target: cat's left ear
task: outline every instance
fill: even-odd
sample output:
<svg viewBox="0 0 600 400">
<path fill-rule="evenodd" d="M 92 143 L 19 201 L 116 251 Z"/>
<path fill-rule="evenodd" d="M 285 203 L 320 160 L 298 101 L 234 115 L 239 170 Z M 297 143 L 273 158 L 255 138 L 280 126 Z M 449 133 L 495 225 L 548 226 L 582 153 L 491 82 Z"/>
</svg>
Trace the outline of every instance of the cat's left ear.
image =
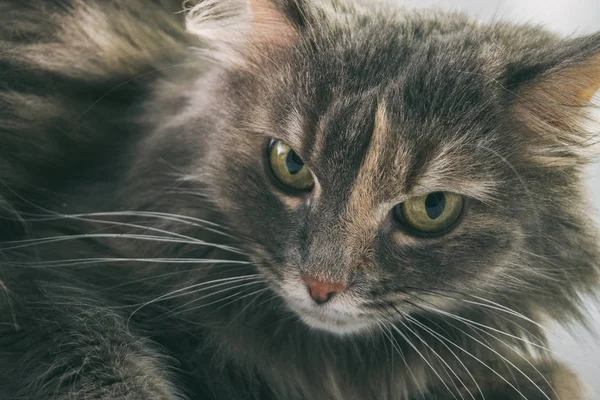
<svg viewBox="0 0 600 400">
<path fill-rule="evenodd" d="M 276 49 L 291 46 L 297 38 L 303 22 L 303 15 L 298 0 L 196 0 L 187 2 L 186 17 L 186 25 L 188 32 L 198 37 L 209 48 L 231 55 L 235 55 L 244 58 L 250 52 L 259 49 Z"/>
<path fill-rule="evenodd" d="M 524 123 L 532 135 L 532 139 L 537 145 L 538 156 L 548 163 L 571 164 L 582 160 L 582 156 L 589 154 L 581 151 L 598 141 L 600 134 L 600 112 L 596 104 L 600 88 L 600 33 L 590 36 L 564 41 L 550 49 L 542 52 L 533 60 L 522 61 L 510 67 L 507 84 L 509 89 L 514 92 L 514 111 L 517 119 Z"/>
</svg>

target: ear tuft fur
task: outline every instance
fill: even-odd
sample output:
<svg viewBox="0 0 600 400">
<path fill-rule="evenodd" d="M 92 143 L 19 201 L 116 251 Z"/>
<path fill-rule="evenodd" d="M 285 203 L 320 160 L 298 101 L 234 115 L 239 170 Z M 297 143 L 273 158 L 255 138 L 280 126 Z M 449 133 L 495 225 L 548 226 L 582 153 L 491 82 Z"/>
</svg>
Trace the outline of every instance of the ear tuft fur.
<svg viewBox="0 0 600 400">
<path fill-rule="evenodd" d="M 186 27 L 189 32 L 197 36 L 208 45 L 217 47 L 224 46 L 230 46 L 245 40 L 248 35 L 251 28 L 251 11 L 248 2 L 244 0 L 206 0 L 193 3 L 188 0 L 184 4 L 184 10 L 186 14 Z"/>
<path fill-rule="evenodd" d="M 555 54 L 553 62 L 546 61 L 545 69 L 532 79 L 524 83 L 516 90 L 518 97 L 515 104 L 516 117 L 534 133 L 534 140 L 538 145 L 534 147 L 535 157 L 549 165 L 570 165 L 584 163 L 591 160 L 593 156 L 600 154 L 598 143 L 600 139 L 600 92 L 600 34 L 570 42 L 567 42 L 565 48 Z"/>
<path fill-rule="evenodd" d="M 212 54 L 220 60 L 226 59 L 238 61 L 243 60 L 249 49 L 276 47 L 284 47 L 290 45 L 295 35 L 296 31 L 280 5 L 271 0 L 204 0 L 197 2 L 188 1 L 184 2 L 186 17 L 186 25 L 188 32 L 196 36 L 210 49 L 215 50 L 218 54 Z"/>
</svg>

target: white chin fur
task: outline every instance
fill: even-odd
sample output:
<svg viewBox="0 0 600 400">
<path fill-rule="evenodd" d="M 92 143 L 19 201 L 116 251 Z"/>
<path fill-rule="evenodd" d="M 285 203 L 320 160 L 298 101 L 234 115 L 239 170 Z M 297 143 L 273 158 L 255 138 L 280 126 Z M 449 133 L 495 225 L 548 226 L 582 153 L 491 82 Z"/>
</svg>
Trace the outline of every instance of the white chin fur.
<svg viewBox="0 0 600 400">
<path fill-rule="evenodd" d="M 346 335 L 355 334 L 367 331 L 373 326 L 367 321 L 352 320 L 346 321 L 321 318 L 304 313 L 298 313 L 302 321 L 312 328 L 340 335 Z"/>
<path fill-rule="evenodd" d="M 290 279 L 286 281 L 281 289 L 277 290 L 286 304 L 288 309 L 293 312 L 308 326 L 313 329 L 339 335 L 350 335 L 368 331 L 377 327 L 374 321 L 368 318 L 364 318 L 364 314 L 356 304 L 351 300 L 347 298 L 336 297 L 326 304 L 318 305 L 311 299 L 306 288 L 301 281 L 296 283 Z"/>
</svg>

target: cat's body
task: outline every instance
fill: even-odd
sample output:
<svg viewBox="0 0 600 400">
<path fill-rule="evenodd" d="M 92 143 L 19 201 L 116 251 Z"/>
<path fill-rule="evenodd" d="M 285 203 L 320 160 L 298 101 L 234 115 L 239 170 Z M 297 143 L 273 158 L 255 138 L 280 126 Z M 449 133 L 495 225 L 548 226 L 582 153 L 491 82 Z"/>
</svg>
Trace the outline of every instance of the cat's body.
<svg viewBox="0 0 600 400">
<path fill-rule="evenodd" d="M 505 25 L 481 26 L 459 15 L 409 13 L 382 5 L 274 0 L 190 2 L 188 12 L 179 14 L 179 1 L 49 1 L 36 5 L 14 0 L 0 5 L 0 238 L 0 399 L 324 399 L 517 399 L 582 399 L 585 393 L 568 370 L 548 357 L 540 317 L 547 314 L 562 321 L 577 316 L 579 294 L 594 289 L 597 278 L 597 240 L 582 199 L 578 171 L 587 159 L 579 152 L 592 138 L 574 124 L 600 82 L 600 35 L 567 42 L 536 28 Z M 387 212 L 410 195 L 449 190 L 468 197 L 462 221 L 444 237 L 419 237 L 394 226 Z M 265 162 L 270 137 L 284 140 L 298 150 L 318 181 L 310 198 L 280 187 Z M 308 274 L 349 287 L 324 305 L 313 305 L 299 277 Z"/>
</svg>

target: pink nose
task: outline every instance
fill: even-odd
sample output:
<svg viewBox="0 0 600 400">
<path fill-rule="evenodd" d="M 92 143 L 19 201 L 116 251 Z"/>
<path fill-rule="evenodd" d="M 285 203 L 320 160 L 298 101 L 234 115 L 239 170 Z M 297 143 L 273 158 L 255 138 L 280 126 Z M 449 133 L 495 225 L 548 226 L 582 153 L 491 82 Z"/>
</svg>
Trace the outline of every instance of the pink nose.
<svg viewBox="0 0 600 400">
<path fill-rule="evenodd" d="M 302 274 L 301 276 L 308 288 L 310 292 L 311 296 L 317 304 L 322 304 L 327 302 L 334 294 L 343 292 L 346 288 L 346 285 L 342 283 L 331 283 L 320 281 L 319 279 L 306 275 Z"/>
</svg>

